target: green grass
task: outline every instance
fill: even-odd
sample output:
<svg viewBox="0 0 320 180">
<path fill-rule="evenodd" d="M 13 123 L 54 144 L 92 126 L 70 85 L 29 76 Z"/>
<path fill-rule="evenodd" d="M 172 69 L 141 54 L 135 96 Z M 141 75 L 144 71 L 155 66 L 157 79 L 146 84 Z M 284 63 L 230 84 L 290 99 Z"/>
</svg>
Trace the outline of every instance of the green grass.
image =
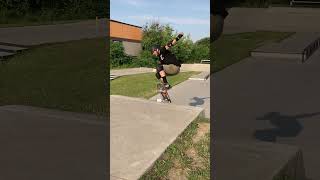
<svg viewBox="0 0 320 180">
<path fill-rule="evenodd" d="M 75 41 L 64 43 L 47 45 L 28 50 L 11 58 L 5 63 L 0 64 L 0 105 L 17 104 L 51 108 L 69 111 L 82 112 L 106 112 L 106 89 L 105 85 L 106 73 L 106 52 L 105 39 L 96 39 Z"/>
<path fill-rule="evenodd" d="M 283 32 L 279 32 L 257 31 L 259 32 L 240 33 L 228 35 L 224 35 L 217 41 L 212 44 L 211 48 L 211 52 L 213 55 L 213 60 L 214 60 L 212 68 L 213 68 L 212 72 L 216 72 L 221 70 L 233 64 L 238 62 L 243 59 L 250 56 L 250 52 L 259 46 L 269 42 L 278 42 L 292 35 L 294 33 Z"/>
<path fill-rule="evenodd" d="M 195 144 L 193 141 L 193 137 L 197 134 L 198 124 L 201 123 L 209 123 L 209 119 L 199 118 L 192 122 L 186 129 L 166 150 L 158 160 L 154 163 L 153 167 L 148 170 L 139 180 L 160 179 L 167 179 L 169 175 L 169 171 L 176 166 L 174 162 L 179 162 L 179 169 L 182 169 L 186 171 L 186 178 L 191 180 L 206 179 L 210 180 L 210 137 L 209 133 L 205 134 L 205 137 Z M 186 154 L 186 150 L 191 149 L 189 148 L 194 148 L 199 157 L 199 159 L 202 163 L 201 167 L 194 165 L 194 160 Z"/>
<path fill-rule="evenodd" d="M 156 78 L 154 73 L 145 73 L 143 74 L 124 76 L 111 81 L 110 86 L 110 94 L 115 95 L 120 95 L 133 97 L 137 97 L 150 98 L 155 95 L 157 94 L 156 89 L 156 85 L 158 82 Z M 200 73 L 198 72 L 180 72 L 178 75 L 174 76 L 167 76 L 167 79 L 169 83 L 173 86 L 186 80 L 193 75 Z"/>
</svg>

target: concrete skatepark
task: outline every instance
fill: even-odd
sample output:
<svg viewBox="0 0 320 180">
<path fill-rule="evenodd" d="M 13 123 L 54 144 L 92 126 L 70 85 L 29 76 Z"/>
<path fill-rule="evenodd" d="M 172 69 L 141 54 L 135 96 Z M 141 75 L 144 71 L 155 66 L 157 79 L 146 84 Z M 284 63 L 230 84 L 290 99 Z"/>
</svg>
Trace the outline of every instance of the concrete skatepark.
<svg viewBox="0 0 320 180">
<path fill-rule="evenodd" d="M 163 151 L 184 129 L 194 118 L 204 115 L 210 118 L 210 95 L 208 91 L 212 77 L 214 82 L 213 94 L 215 115 L 213 136 L 216 141 L 216 171 L 217 179 L 228 179 L 236 177 L 248 180 L 260 178 L 271 179 L 277 174 L 291 174 L 297 180 L 306 175 L 310 180 L 319 179 L 317 154 L 320 150 L 318 145 L 319 107 L 319 83 L 320 53 L 318 49 L 303 63 L 297 63 L 296 59 L 287 56 L 283 58 L 260 56 L 250 57 L 219 72 L 205 80 L 188 80 L 173 88 L 170 92 L 174 100 L 174 104 L 163 107 L 162 111 L 169 107 L 173 107 L 170 113 L 178 112 L 185 115 L 169 122 L 167 117 L 161 117 L 160 113 L 153 106 L 164 106 L 153 103 L 154 96 L 150 101 L 117 96 L 112 96 L 111 113 L 111 133 L 120 141 L 111 141 L 113 148 L 118 147 L 123 150 L 128 147 L 134 147 L 132 151 L 119 151 L 111 149 L 115 154 L 111 167 L 111 179 L 136 179 L 160 156 Z M 70 113 L 31 107 L 17 106 L 1 106 L 0 110 L 3 127 L 2 141 L 9 147 L 2 149 L 3 154 L 1 166 L 4 171 L 0 179 L 21 179 L 26 176 L 35 179 L 86 179 L 90 178 L 97 179 L 105 177 L 105 160 L 105 137 L 106 124 L 98 117 L 84 114 Z M 291 10 L 267 9 L 262 11 L 239 9 L 234 8 L 231 12 L 225 28 L 225 33 L 248 32 L 258 30 L 270 30 L 289 31 L 293 29 L 297 32 L 320 32 L 318 28 L 318 11 L 305 9 Z M 130 112 L 123 110 L 123 106 L 136 108 L 143 107 L 141 111 L 137 110 Z M 285 15 L 296 17 L 298 13 L 305 18 L 297 17 L 294 22 L 290 17 L 287 21 Z M 156 135 L 158 143 L 152 142 L 148 135 Z M 145 152 L 138 148 L 139 142 L 144 146 Z M 135 137 L 140 140 L 136 143 L 129 139 Z M 125 167 L 134 167 L 129 171 L 124 171 Z M 247 21 L 240 18 L 247 18 L 249 24 L 239 23 Z M 150 123 L 150 116 L 157 122 Z M 58 172 L 49 176 L 48 172 Z M 12 162 L 20 162 L 19 166 Z M 167 136 L 161 136 L 164 131 Z M 229 173 L 231 167 L 234 173 Z M 310 21 L 305 21 L 306 16 Z M 138 134 L 134 132 L 140 130 Z"/>
</svg>

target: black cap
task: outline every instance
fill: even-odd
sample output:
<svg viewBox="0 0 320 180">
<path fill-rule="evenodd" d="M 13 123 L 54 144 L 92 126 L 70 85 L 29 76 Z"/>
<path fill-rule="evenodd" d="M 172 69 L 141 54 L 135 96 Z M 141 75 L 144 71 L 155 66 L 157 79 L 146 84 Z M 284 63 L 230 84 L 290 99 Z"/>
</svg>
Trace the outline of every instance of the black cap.
<svg viewBox="0 0 320 180">
<path fill-rule="evenodd" d="M 158 45 L 153 45 L 151 49 L 152 54 L 153 52 L 154 51 L 158 49 L 160 49 L 160 46 Z"/>
</svg>

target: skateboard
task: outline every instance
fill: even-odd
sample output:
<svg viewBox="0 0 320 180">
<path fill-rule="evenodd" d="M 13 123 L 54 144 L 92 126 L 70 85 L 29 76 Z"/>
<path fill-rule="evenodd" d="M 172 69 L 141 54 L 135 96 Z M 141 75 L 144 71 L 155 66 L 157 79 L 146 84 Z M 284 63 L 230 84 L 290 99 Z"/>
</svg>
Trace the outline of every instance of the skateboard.
<svg viewBox="0 0 320 180">
<path fill-rule="evenodd" d="M 157 85 L 157 90 L 160 94 L 162 98 L 163 99 L 158 100 L 160 99 L 157 99 L 158 102 L 171 103 L 171 100 L 169 95 L 167 89 L 162 82 L 159 82 Z"/>
</svg>

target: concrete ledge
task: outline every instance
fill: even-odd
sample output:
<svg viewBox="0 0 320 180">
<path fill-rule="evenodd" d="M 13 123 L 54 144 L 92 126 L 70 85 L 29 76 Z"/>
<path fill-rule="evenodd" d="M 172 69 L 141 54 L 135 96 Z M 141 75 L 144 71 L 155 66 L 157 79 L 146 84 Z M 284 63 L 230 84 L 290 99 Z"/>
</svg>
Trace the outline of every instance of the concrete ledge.
<svg viewBox="0 0 320 180">
<path fill-rule="evenodd" d="M 302 62 L 302 51 L 300 54 L 296 53 L 284 53 L 268 52 L 263 52 L 255 51 L 250 53 L 252 57 L 261 58 L 269 58 L 282 60 L 290 60 L 296 62 Z"/>
<path fill-rule="evenodd" d="M 294 61 L 304 62 L 307 59 L 319 48 L 320 40 L 320 34 L 318 33 L 297 33 L 286 39 L 278 43 L 270 43 L 257 48 L 251 52 L 251 56 L 256 57 L 276 58 L 283 59 L 290 59 Z"/>
<path fill-rule="evenodd" d="M 22 51 L 27 49 L 27 48 L 16 46 L 1 45 L 1 42 L 0 44 L 0 51 L 11 52 L 13 53 Z"/>
<path fill-rule="evenodd" d="M 204 80 L 208 79 L 209 75 L 210 77 L 210 72 L 209 72 L 203 71 L 205 72 L 202 72 L 199 74 L 193 76 L 188 79 L 192 80 Z"/>
<path fill-rule="evenodd" d="M 14 55 L 14 53 L 7 52 L 1 51 L 0 52 L 0 60 L 2 58 L 6 58 Z"/>
<path fill-rule="evenodd" d="M 184 71 L 203 71 L 210 72 L 210 64 L 182 64 L 181 67 L 181 69 L 179 70 Z"/>
<path fill-rule="evenodd" d="M 134 180 L 139 178 L 147 171 L 166 149 L 185 129 L 193 120 L 204 115 L 202 108 L 187 106 L 181 106 L 170 104 L 159 103 L 147 100 L 136 98 L 115 95 L 111 95 L 110 100 L 111 107 L 110 112 L 110 135 L 111 133 L 110 144 L 111 149 L 110 153 L 111 163 L 110 176 L 114 179 L 127 179 Z"/>
</svg>

